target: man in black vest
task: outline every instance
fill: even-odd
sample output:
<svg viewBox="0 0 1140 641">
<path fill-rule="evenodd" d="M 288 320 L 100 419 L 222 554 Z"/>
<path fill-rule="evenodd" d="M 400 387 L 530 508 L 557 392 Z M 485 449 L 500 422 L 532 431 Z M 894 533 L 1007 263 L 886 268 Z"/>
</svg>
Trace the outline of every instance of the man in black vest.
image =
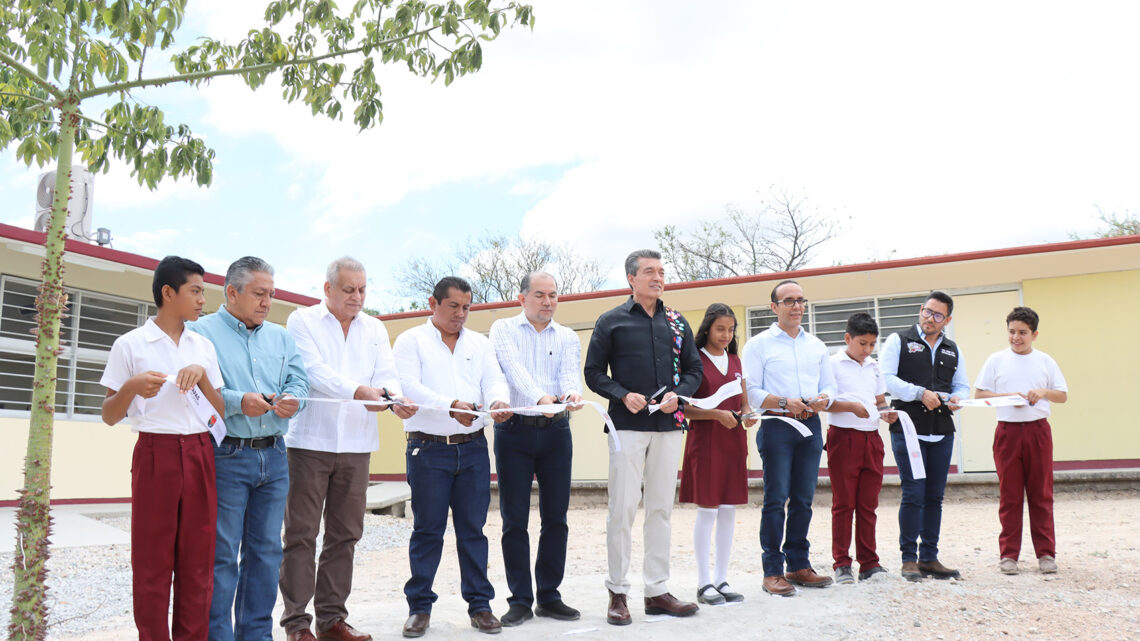
<svg viewBox="0 0 1140 641">
<path fill-rule="evenodd" d="M 899 513 L 900 545 L 903 577 L 913 582 L 928 576 L 943 579 L 960 578 L 959 572 L 944 566 L 938 559 L 938 545 L 943 499 L 953 448 L 955 426 L 953 412 L 959 408 L 958 402 L 970 393 L 965 365 L 958 346 L 942 333 L 950 322 L 953 309 L 953 299 L 942 291 L 933 291 L 921 306 L 919 323 L 903 332 L 891 334 L 882 348 L 880 366 L 893 401 L 892 406 L 906 413 L 913 421 L 926 474 L 926 479 L 914 479 L 901 424 L 898 420 L 890 426 L 892 449 L 899 468 L 902 490 Z"/>
</svg>

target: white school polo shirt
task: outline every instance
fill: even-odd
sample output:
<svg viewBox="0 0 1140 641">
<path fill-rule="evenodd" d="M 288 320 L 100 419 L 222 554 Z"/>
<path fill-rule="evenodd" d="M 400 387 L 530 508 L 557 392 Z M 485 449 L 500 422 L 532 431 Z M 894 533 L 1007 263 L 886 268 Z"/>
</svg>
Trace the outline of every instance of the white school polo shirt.
<svg viewBox="0 0 1140 641">
<path fill-rule="evenodd" d="M 861 364 L 848 356 L 844 349 L 831 356 L 833 371 L 837 385 L 837 398 L 853 395 L 866 404 L 876 406 L 876 397 L 886 392 L 885 378 L 881 375 L 877 362 L 869 355 Z M 867 419 L 860 418 L 851 412 L 835 412 L 828 415 L 828 423 L 833 426 L 854 429 L 862 431 L 878 431 L 880 419 L 878 414 L 873 414 Z"/>
<path fill-rule="evenodd" d="M 174 376 L 185 366 L 196 364 L 204 368 L 210 384 L 216 389 L 224 385 L 214 346 L 206 336 L 184 329 L 177 345 L 151 318 L 143 326 L 130 331 L 114 340 L 100 384 L 111 390 L 119 391 L 130 377 L 149 371 L 154 371 Z M 133 431 L 161 434 L 193 434 L 207 431 L 207 427 L 191 406 L 189 400 L 173 384 L 167 383 L 160 388 L 157 395 L 149 399 L 136 395 L 126 411 Z"/>
<path fill-rule="evenodd" d="M 1025 355 L 1019 355 L 1010 348 L 993 354 L 987 359 L 975 384 L 975 388 L 997 394 L 1026 393 L 1031 389 L 1042 388 L 1067 392 L 1067 384 L 1055 360 L 1047 354 L 1036 349 Z M 1041 399 L 1035 405 L 1022 407 L 996 407 L 996 420 L 1008 422 L 1027 422 L 1049 417 L 1052 410 L 1049 400 Z"/>
</svg>

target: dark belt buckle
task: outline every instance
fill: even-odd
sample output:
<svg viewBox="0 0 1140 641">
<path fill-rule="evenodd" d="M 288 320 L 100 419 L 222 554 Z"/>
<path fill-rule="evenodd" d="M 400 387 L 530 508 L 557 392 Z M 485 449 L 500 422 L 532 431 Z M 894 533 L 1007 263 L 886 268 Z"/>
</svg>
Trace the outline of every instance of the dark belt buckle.
<svg viewBox="0 0 1140 641">
<path fill-rule="evenodd" d="M 458 434 L 448 435 L 444 438 L 444 442 L 448 445 L 460 444 L 462 441 L 459 440 L 459 437 L 466 435 Z M 452 439 L 454 436 L 456 439 L 453 443 Z"/>
</svg>

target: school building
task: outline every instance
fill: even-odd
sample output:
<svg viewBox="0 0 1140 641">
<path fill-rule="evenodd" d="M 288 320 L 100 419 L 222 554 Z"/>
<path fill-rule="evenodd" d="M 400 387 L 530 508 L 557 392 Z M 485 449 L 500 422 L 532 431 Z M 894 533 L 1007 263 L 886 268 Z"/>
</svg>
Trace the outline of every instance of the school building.
<svg viewBox="0 0 1140 641">
<path fill-rule="evenodd" d="M 786 278 L 798 279 L 810 300 L 804 325 L 834 349 L 842 347 L 845 321 L 855 311 L 868 311 L 880 322 L 882 338 L 916 322 L 919 306 L 931 289 L 942 289 L 956 298 L 949 334 L 961 346 L 971 384 L 988 354 L 1006 347 L 1004 316 L 1014 305 L 1029 305 L 1041 314 L 1040 336 L 1035 346 L 1057 358 L 1070 386 L 1069 403 L 1053 407 L 1056 469 L 1140 468 L 1140 435 L 1115 406 L 1131 394 L 1140 360 L 1140 344 L 1117 338 L 1111 328 L 1132 326 L 1140 316 L 1140 235 L 1012 248 L 668 285 L 663 300 L 697 326 L 708 303 L 729 303 L 738 315 L 741 343 L 774 320 L 767 303 L 772 285 Z M 125 423 L 109 428 L 98 417 L 105 390 L 97 384 L 113 339 L 140 324 L 155 311 L 149 286 L 157 259 L 68 240 L 65 279 L 70 298 L 62 335 L 53 454 L 53 500 L 64 502 L 120 501 L 130 496 L 130 460 L 135 437 Z M 0 453 L 0 505 L 12 505 L 22 484 L 32 378 L 34 302 L 43 254 L 43 234 L 0 223 L 0 429 L 6 445 Z M 992 472 L 993 409 L 963 409 L 953 472 Z M 575 450 L 573 476 L 576 481 L 604 480 L 608 473 L 607 444 L 600 417 L 587 407 L 572 418 Z M 577 331 L 585 352 L 596 317 L 626 299 L 628 289 L 562 296 L 555 320 Z M 374 480 L 404 479 L 404 444 L 401 421 L 388 412 L 378 415 L 381 449 L 371 457 Z M 478 305 L 473 309 L 466 327 L 485 334 L 494 320 L 519 313 L 517 302 Z M 315 298 L 279 290 L 269 320 L 283 324 L 291 310 L 320 302 Z M 382 316 L 392 339 L 408 328 L 427 321 L 427 311 Z M 208 274 L 207 310 L 214 311 L 223 303 L 222 275 Z M 763 475 L 753 433 L 749 437 L 752 475 Z M 888 470 L 895 464 L 887 447 Z M 600 400 L 583 386 L 587 399 Z"/>
</svg>

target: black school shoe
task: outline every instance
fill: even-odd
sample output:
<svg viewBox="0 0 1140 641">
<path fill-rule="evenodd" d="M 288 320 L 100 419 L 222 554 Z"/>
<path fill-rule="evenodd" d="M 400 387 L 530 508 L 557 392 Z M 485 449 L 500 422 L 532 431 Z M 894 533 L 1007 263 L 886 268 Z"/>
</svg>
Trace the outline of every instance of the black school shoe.
<svg viewBox="0 0 1140 641">
<path fill-rule="evenodd" d="M 580 611 L 568 606 L 562 600 L 557 600 L 547 603 L 538 605 L 534 611 L 535 615 L 541 617 L 549 617 L 557 620 L 568 621 L 578 620 L 580 617 Z"/>
<path fill-rule="evenodd" d="M 860 571 L 858 576 L 860 582 L 865 581 L 878 574 L 887 573 L 887 570 L 881 566 L 877 565 L 868 569 Z"/>
<path fill-rule="evenodd" d="M 502 626 L 507 627 L 517 626 L 530 619 L 534 616 L 530 608 L 521 604 L 511 604 L 508 612 L 503 615 L 500 619 Z"/>
</svg>

